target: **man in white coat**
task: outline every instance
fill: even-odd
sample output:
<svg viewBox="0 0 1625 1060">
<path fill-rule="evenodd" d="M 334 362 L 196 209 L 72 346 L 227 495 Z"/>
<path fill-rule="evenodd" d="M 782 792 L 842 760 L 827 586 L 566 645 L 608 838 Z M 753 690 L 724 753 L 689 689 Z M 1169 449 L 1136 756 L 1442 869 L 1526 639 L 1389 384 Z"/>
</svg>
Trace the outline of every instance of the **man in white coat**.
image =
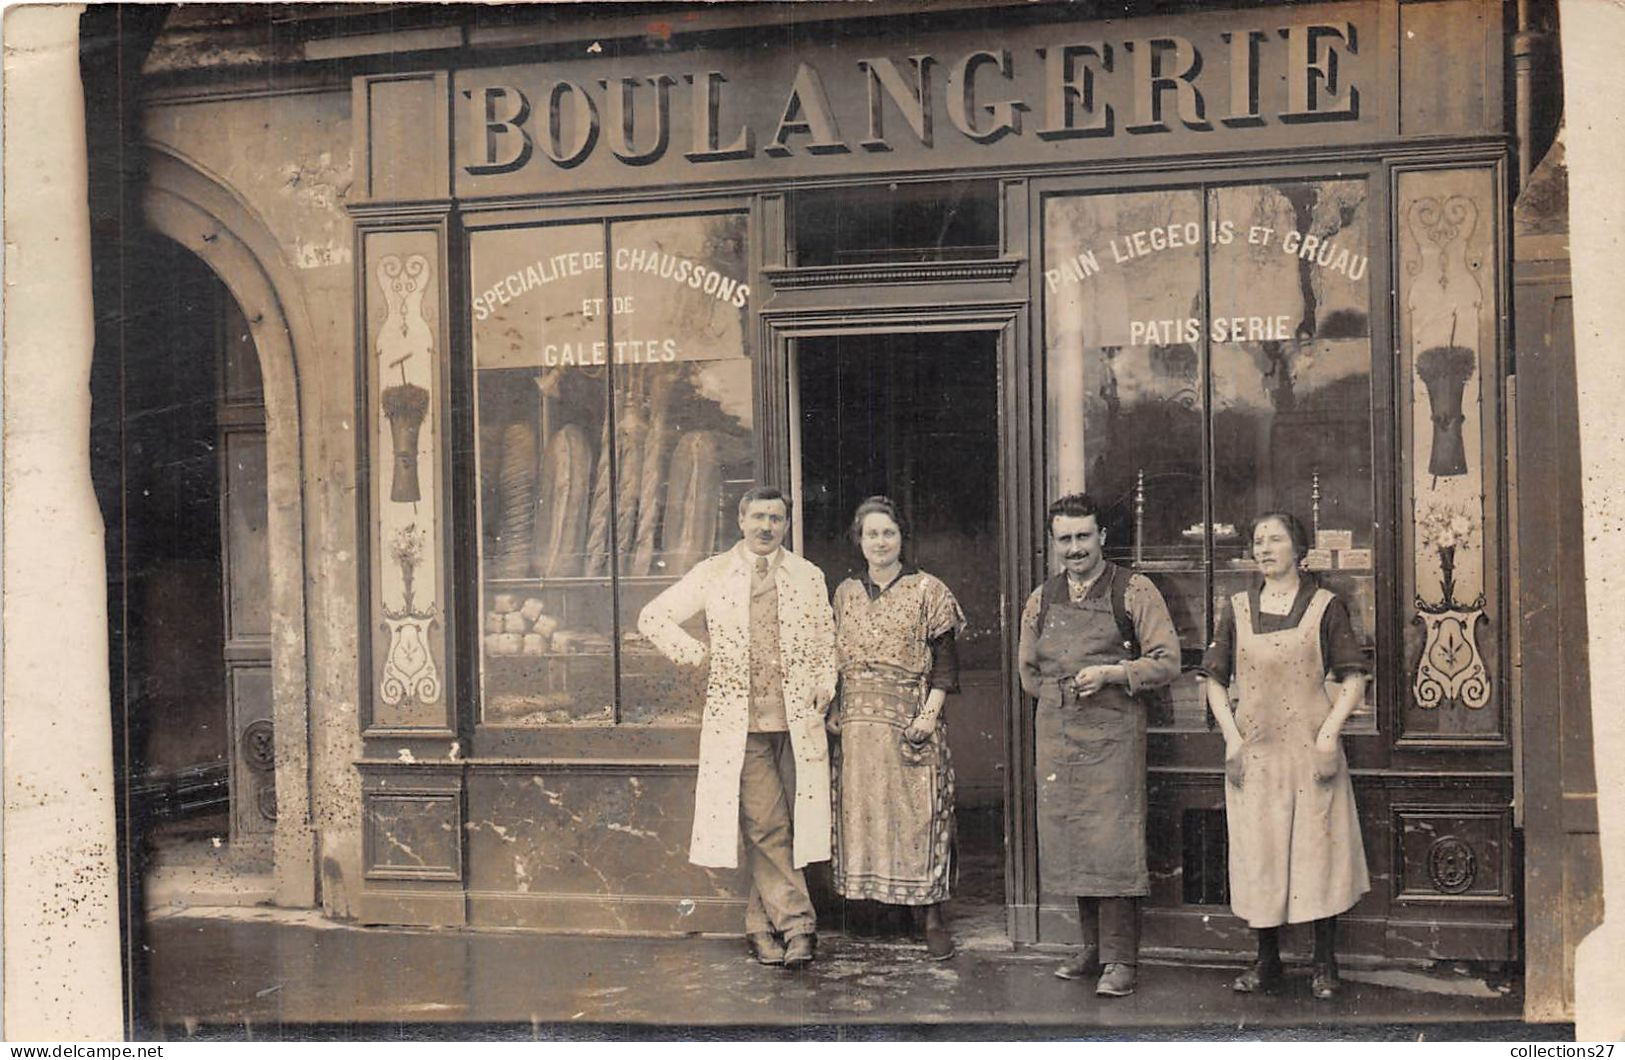
<svg viewBox="0 0 1625 1060">
<path fill-rule="evenodd" d="M 643 609 L 638 629 L 671 660 L 684 665 L 708 665 L 707 695 L 702 724 L 690 861 L 701 866 L 736 868 L 741 833 L 750 883 L 744 930 L 752 955 L 763 964 L 801 967 L 813 961 L 817 920 L 802 870 L 809 862 L 829 860 L 831 831 L 828 749 L 823 717 L 835 691 L 834 627 L 825 578 L 815 565 L 783 548 L 791 503 L 778 488 L 765 486 L 751 489 L 740 499 L 738 521 L 744 539 L 733 548 L 700 563 Z M 683 623 L 703 612 L 709 646 L 681 629 Z"/>
</svg>

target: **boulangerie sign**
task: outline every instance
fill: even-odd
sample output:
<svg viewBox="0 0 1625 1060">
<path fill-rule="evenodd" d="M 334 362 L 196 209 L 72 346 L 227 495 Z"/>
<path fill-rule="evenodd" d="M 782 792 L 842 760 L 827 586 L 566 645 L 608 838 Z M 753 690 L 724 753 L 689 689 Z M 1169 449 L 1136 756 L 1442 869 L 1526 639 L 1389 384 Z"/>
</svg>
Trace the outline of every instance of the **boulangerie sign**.
<svg viewBox="0 0 1625 1060">
<path fill-rule="evenodd" d="M 617 183 L 727 179 L 767 171 L 780 174 L 962 165 L 975 157 L 993 165 L 1140 154 L 1291 146 L 1378 135 L 1387 129 L 1379 9 L 1371 3 L 1320 7 L 1310 16 L 1285 11 L 1225 12 L 1179 19 L 1015 27 L 998 34 L 948 32 L 876 49 L 877 41 L 808 50 L 792 65 L 758 53 L 692 51 L 684 55 L 582 60 L 456 72 L 454 76 L 455 176 L 459 196 L 524 193 L 591 176 Z M 1349 128 L 1329 135 L 1327 124 Z"/>
</svg>

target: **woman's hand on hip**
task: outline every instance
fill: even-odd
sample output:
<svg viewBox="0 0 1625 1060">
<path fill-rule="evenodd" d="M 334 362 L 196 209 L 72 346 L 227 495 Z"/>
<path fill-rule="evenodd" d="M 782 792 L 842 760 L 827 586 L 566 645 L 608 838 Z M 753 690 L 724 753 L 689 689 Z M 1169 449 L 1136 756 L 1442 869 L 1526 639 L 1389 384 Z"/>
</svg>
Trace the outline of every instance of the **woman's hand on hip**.
<svg viewBox="0 0 1625 1060">
<path fill-rule="evenodd" d="M 1244 761 L 1244 744 L 1239 738 L 1233 740 L 1226 738 L 1224 763 L 1226 778 L 1229 784 L 1238 789 L 1242 788 L 1245 770 Z"/>
<path fill-rule="evenodd" d="M 1312 755 L 1313 775 L 1319 783 L 1327 783 L 1335 777 L 1341 769 L 1340 736 L 1339 732 L 1329 732 L 1322 730 L 1317 736 L 1313 746 Z"/>
</svg>

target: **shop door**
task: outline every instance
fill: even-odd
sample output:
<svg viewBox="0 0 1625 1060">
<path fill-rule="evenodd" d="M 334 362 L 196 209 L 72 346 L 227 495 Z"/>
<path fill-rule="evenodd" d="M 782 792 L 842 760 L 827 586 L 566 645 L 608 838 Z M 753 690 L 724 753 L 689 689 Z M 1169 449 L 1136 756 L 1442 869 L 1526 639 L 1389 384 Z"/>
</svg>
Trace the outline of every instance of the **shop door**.
<svg viewBox="0 0 1625 1060">
<path fill-rule="evenodd" d="M 832 590 L 841 580 L 864 570 L 864 561 L 848 533 L 854 509 L 869 495 L 887 495 L 899 506 L 908 525 L 903 559 L 943 580 L 956 595 L 969 623 L 958 643 L 961 671 L 959 695 L 950 696 L 945 712 L 956 777 L 958 872 L 953 909 L 958 934 L 1004 933 L 1005 656 L 1001 628 L 1001 539 L 998 427 L 997 332 L 862 334 L 800 339 L 795 347 L 793 389 L 796 548 L 824 570 Z M 864 914 L 837 904 L 836 916 Z"/>
</svg>

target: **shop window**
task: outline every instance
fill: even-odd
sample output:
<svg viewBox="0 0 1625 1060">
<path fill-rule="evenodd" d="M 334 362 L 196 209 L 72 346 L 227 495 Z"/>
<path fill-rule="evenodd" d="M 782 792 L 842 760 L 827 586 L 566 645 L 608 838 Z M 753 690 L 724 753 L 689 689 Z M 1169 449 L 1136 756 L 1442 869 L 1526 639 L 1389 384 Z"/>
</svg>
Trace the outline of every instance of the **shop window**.
<svg viewBox="0 0 1625 1060">
<path fill-rule="evenodd" d="M 1151 576 L 1169 604 L 1189 667 L 1197 662 L 1229 600 L 1257 577 L 1247 534 L 1253 514 L 1280 508 L 1296 513 L 1316 538 L 1307 563 L 1321 582 L 1344 596 L 1369 658 L 1375 662 L 1374 506 L 1368 205 L 1364 181 L 1338 180 L 1055 197 L 1046 200 L 1044 264 L 1049 496 L 1087 489 L 1102 506 L 1108 557 Z M 1154 721 L 1178 729 L 1206 728 L 1206 709 L 1195 680 L 1183 679 L 1173 688 L 1171 715 Z M 1349 724 L 1352 731 L 1373 726 L 1370 685 L 1366 705 Z"/>
<path fill-rule="evenodd" d="M 480 679 L 483 723 L 510 725 L 697 724 L 703 703 L 703 672 L 682 670 L 661 657 L 635 630 L 641 607 L 698 562 L 737 540 L 736 503 L 756 479 L 751 363 L 746 346 L 746 217 L 731 213 L 482 230 L 471 235 L 482 625 Z M 690 631 L 704 638 L 703 622 Z"/>
<path fill-rule="evenodd" d="M 965 182 L 892 185 L 880 187 L 822 189 L 796 193 L 792 198 L 794 263 L 802 267 L 887 262 L 920 262 L 995 258 L 999 251 L 999 212 L 996 185 L 990 182 Z"/>
</svg>

